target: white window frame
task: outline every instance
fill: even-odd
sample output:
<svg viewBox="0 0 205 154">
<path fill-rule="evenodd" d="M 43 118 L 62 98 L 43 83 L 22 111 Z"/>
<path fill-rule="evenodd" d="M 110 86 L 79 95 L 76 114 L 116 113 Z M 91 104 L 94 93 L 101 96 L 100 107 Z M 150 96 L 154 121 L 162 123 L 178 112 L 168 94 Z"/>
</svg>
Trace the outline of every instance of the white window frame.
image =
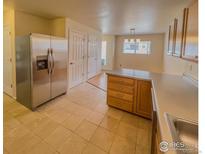
<svg viewBox="0 0 205 154">
<path fill-rule="evenodd" d="M 101 65 L 103 66 L 107 65 L 107 41 L 102 41 L 101 55 Z"/>
<path fill-rule="evenodd" d="M 151 53 L 151 41 L 149 40 L 143 40 L 141 41 L 140 39 L 132 38 L 130 39 L 124 39 L 123 42 L 122 53 L 125 54 L 135 54 L 146 55 L 150 55 Z M 128 40 L 136 44 L 137 43 L 139 43 L 139 47 L 140 48 L 142 48 L 137 50 L 136 48 L 129 52 L 128 49 L 126 52 L 125 50 L 125 46 L 124 48 L 125 44 L 125 41 L 129 41 Z M 142 44 L 140 44 L 140 43 L 144 43 L 145 42 L 149 43 L 149 49 L 146 51 L 139 51 L 143 48 L 141 47 L 140 46 L 142 46 Z"/>
</svg>

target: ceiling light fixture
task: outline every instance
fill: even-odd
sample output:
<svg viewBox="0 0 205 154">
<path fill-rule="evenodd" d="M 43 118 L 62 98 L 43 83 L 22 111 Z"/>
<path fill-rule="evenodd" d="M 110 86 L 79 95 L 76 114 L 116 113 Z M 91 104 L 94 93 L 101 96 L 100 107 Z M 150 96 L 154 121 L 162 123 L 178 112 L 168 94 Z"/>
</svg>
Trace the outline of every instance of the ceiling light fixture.
<svg viewBox="0 0 205 154">
<path fill-rule="evenodd" d="M 130 31 L 130 36 L 135 36 L 135 28 L 131 28 Z M 130 42 L 130 43 L 134 41 L 135 43 L 135 39 L 131 38 L 130 39 L 129 37 L 128 42 Z"/>
<path fill-rule="evenodd" d="M 131 28 L 130 31 L 130 35 L 135 35 L 135 28 Z"/>
</svg>

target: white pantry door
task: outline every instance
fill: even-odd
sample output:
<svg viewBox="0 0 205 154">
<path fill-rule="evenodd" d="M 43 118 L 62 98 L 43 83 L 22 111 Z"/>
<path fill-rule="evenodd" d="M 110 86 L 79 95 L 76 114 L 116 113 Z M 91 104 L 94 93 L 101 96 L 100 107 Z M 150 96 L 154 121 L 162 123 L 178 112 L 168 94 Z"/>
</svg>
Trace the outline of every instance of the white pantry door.
<svg viewBox="0 0 205 154">
<path fill-rule="evenodd" d="M 95 36 L 89 36 L 88 41 L 88 73 L 87 71 L 88 75 L 88 79 L 91 78 L 96 75 L 97 71 L 97 40 Z"/>
<path fill-rule="evenodd" d="M 3 29 L 3 91 L 8 94 L 8 95 L 13 96 L 13 83 L 12 79 L 13 73 L 12 59 L 12 55 L 11 40 L 11 35 L 9 26 L 4 26 Z"/>
<path fill-rule="evenodd" d="M 87 69 L 86 55 L 87 49 L 86 51 L 87 45 L 86 35 L 83 33 L 76 31 L 71 30 L 70 32 L 69 43 L 69 88 L 71 88 L 81 83 L 85 80 L 86 76 L 86 71 L 87 73 L 86 67 Z"/>
<path fill-rule="evenodd" d="M 97 64 L 96 68 L 97 66 L 96 71 L 97 69 L 96 74 L 99 74 L 101 71 L 101 66 L 102 68 L 101 64 L 102 66 L 101 61 L 101 53 L 102 43 L 102 39 L 98 37 L 97 40 L 97 50 L 96 48 L 97 52 L 96 57 L 97 61 L 96 59 L 97 63 Z"/>
</svg>

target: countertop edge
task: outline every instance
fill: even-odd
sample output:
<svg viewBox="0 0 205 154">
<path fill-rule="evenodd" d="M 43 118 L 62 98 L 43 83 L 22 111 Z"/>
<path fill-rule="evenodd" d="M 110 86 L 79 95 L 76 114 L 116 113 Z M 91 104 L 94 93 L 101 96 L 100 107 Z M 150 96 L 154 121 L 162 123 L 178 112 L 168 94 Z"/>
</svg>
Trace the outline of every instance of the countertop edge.
<svg viewBox="0 0 205 154">
<path fill-rule="evenodd" d="M 192 88 L 193 83 L 189 83 L 181 76 L 172 75 L 168 74 L 158 73 L 153 73 L 145 71 L 128 69 L 123 69 L 121 70 L 115 70 L 106 72 L 106 74 L 111 75 L 123 77 L 127 77 L 128 78 L 142 80 L 151 81 L 153 92 L 154 90 L 154 97 L 157 114 L 157 118 L 158 118 L 161 136 L 162 141 L 173 142 L 173 140 L 165 114 L 168 113 L 164 108 L 164 103 L 163 105 L 162 100 L 165 102 L 164 97 L 169 99 L 169 96 L 164 95 L 167 92 L 163 92 L 163 97 L 160 94 L 162 93 L 160 87 L 166 85 L 166 89 L 165 87 L 166 91 L 168 86 L 167 87 L 166 83 L 171 84 L 167 82 L 170 78 L 171 82 L 172 82 L 176 80 L 175 87 L 179 81 L 180 82 L 182 82 L 182 86 L 180 88 L 184 89 L 187 86 Z M 185 95 L 182 97 L 185 97 L 181 100 L 185 101 L 186 99 L 186 94 L 192 92 L 193 91 L 189 90 L 184 92 Z M 194 89 L 194 97 L 192 98 L 197 98 L 196 94 L 198 91 L 198 87 L 196 87 L 197 89 Z M 171 154 L 176 154 L 176 151 L 171 150 L 167 152 Z M 191 103 L 197 102 L 197 99 L 195 100 L 191 100 L 189 103 L 193 104 Z M 194 116 L 196 120 L 196 113 L 198 113 L 198 110 L 194 110 L 195 112 Z M 160 95 L 160 97 L 161 104 L 159 103 L 158 96 Z M 165 84 L 163 79 L 163 77 L 167 80 Z M 162 111 L 159 106 L 159 105 L 162 105 Z M 177 112 L 176 115 L 178 115 L 179 110 L 175 111 Z M 185 115 L 185 119 L 190 116 Z M 178 101 L 181 101 L 179 100 L 181 99 L 177 98 Z M 190 109 L 191 108 L 188 108 L 188 112 Z M 170 103 L 170 102 L 168 99 L 168 103 Z M 160 86 L 158 85 L 159 83 L 160 85 Z M 155 87 L 156 85 L 157 87 L 157 88 Z M 161 97 L 162 97 L 164 98 L 162 99 Z M 181 103 L 184 104 L 184 103 L 185 102 Z M 170 111 L 169 108 L 168 111 Z M 185 110 L 183 109 L 182 109 L 183 111 Z M 155 90 L 157 89 L 158 91 Z"/>
</svg>

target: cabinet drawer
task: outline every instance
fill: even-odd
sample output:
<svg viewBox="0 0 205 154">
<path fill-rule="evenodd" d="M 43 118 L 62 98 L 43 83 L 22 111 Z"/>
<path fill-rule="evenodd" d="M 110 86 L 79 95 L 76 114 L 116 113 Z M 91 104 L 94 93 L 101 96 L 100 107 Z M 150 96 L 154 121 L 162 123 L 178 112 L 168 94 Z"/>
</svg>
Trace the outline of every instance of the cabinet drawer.
<svg viewBox="0 0 205 154">
<path fill-rule="evenodd" d="M 133 100 L 133 95 L 132 94 L 128 94 L 116 91 L 108 89 L 108 95 L 116 98 L 125 100 L 130 101 L 132 102 Z"/>
<path fill-rule="evenodd" d="M 120 99 L 114 98 L 110 96 L 108 96 L 108 100 L 106 101 L 108 101 L 108 105 L 110 105 L 123 110 L 130 112 L 132 112 L 133 104 L 132 102 L 125 101 Z"/>
<path fill-rule="evenodd" d="M 108 82 L 113 82 L 125 85 L 129 85 L 133 86 L 134 84 L 134 79 L 125 78 L 121 77 L 112 76 L 108 76 Z"/>
<path fill-rule="evenodd" d="M 108 82 L 108 89 L 114 90 L 122 92 L 129 93 L 133 94 L 134 92 L 134 87 L 126 85 L 124 85 L 117 83 L 110 82 L 109 84 Z"/>
</svg>

